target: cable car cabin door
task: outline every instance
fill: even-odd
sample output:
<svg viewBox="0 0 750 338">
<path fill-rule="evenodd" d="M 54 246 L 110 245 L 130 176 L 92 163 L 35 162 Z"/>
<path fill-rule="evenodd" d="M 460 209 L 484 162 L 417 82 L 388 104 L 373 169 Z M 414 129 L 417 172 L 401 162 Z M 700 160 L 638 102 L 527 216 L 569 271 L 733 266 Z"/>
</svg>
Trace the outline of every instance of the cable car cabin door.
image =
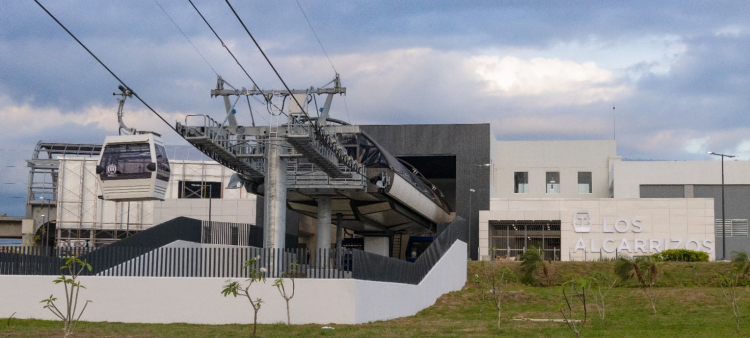
<svg viewBox="0 0 750 338">
<path fill-rule="evenodd" d="M 160 140 L 153 134 L 141 134 L 137 135 L 113 136 L 106 137 L 99 161 L 96 169 L 101 185 L 104 200 L 121 201 L 137 201 L 164 200 L 169 180 L 170 172 L 169 164 L 164 147 Z"/>
</svg>

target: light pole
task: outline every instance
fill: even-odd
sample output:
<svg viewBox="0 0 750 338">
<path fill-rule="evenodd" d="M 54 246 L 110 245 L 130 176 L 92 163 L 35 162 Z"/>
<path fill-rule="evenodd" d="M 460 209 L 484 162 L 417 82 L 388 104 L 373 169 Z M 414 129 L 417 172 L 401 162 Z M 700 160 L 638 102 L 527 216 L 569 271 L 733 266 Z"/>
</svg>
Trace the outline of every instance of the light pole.
<svg viewBox="0 0 750 338">
<path fill-rule="evenodd" d="M 737 157 L 734 155 L 730 155 L 711 152 L 709 150 L 708 154 L 722 157 L 721 158 L 721 163 L 722 181 L 721 185 L 722 189 L 721 188 L 722 196 L 722 260 L 726 260 L 726 245 L 725 222 L 725 218 L 724 183 L 724 157 L 731 158 Z"/>
<path fill-rule="evenodd" d="M 470 200 L 469 221 L 468 226 L 469 230 L 468 243 L 468 260 L 471 260 L 472 240 L 472 219 L 473 213 L 472 194 L 476 192 L 473 188 L 473 167 L 490 167 L 491 163 L 486 163 L 484 164 L 472 164 L 470 167 L 470 190 L 469 188 L 470 196 Z"/>
<path fill-rule="evenodd" d="M 475 191 L 474 189 L 469 189 L 470 194 L 469 196 L 470 202 L 469 223 L 469 227 L 468 245 L 467 250 L 468 260 L 471 260 L 471 235 L 472 233 L 471 228 L 471 224 L 473 211 L 472 196 Z"/>
</svg>

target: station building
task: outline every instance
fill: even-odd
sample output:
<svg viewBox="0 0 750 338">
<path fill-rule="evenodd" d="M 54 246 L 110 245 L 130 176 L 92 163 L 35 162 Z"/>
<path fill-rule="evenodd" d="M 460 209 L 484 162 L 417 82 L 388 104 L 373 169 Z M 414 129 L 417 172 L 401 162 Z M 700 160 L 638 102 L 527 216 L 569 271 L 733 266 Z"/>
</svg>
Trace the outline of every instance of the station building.
<svg viewBox="0 0 750 338">
<path fill-rule="evenodd" d="M 648 255 L 668 249 L 687 249 L 707 252 L 712 260 L 730 256 L 732 251 L 749 250 L 748 223 L 750 209 L 750 164 L 746 161 L 728 161 L 724 162 L 726 216 L 722 217 L 722 197 L 721 193 L 722 165 L 720 161 L 627 161 L 617 155 L 615 140 L 602 141 L 498 141 L 493 149 L 493 162 L 496 172 L 491 183 L 492 197 L 488 208 L 479 212 L 479 256 L 483 259 L 514 259 L 531 246 L 543 251 L 545 258 L 555 260 L 587 260 L 616 257 L 622 255 L 633 256 Z M 722 236 L 722 228 L 726 229 L 726 236 Z M 723 244 L 726 239 L 726 252 Z"/>
<path fill-rule="evenodd" d="M 645 255 L 670 248 L 685 248 L 708 252 L 712 259 L 721 259 L 725 251 L 728 258 L 734 250 L 750 250 L 747 221 L 750 216 L 750 164 L 746 161 L 728 161 L 724 162 L 725 204 L 721 198 L 722 163 L 707 156 L 706 161 L 634 161 L 620 158 L 614 140 L 560 141 L 497 141 L 488 124 L 446 124 L 442 125 L 365 125 L 359 127 L 398 159 L 408 162 L 443 193 L 451 210 L 468 222 L 468 254 L 471 259 L 505 258 L 513 259 L 532 246 L 542 250 L 548 260 L 588 260 L 608 257 Z M 184 150 L 168 150 L 173 169 L 166 200 L 161 202 L 114 202 L 101 200 L 95 173 L 96 156 L 80 156 L 81 150 L 71 155 L 69 145 L 39 143 L 51 154 L 42 156 L 44 149 L 38 149 L 32 160 L 26 218 L 33 221 L 36 235 L 42 227 L 55 234 L 51 245 L 105 245 L 179 216 L 230 223 L 263 225 L 264 199 L 240 189 L 226 189 L 232 171 L 206 158 L 192 158 L 180 155 Z M 404 259 L 408 236 L 436 236 L 441 230 L 440 225 L 433 231 L 403 234 L 359 233 L 365 239 L 365 250 Z M 286 220 L 286 246 L 316 249 L 316 219 L 288 209 Z M 45 185 L 36 181 L 34 165 L 49 171 Z M 90 155 L 96 155 L 98 145 L 90 145 Z M 722 226 L 722 204 L 726 213 L 726 223 Z M 344 236 L 354 236 L 353 231 L 346 231 Z"/>
</svg>

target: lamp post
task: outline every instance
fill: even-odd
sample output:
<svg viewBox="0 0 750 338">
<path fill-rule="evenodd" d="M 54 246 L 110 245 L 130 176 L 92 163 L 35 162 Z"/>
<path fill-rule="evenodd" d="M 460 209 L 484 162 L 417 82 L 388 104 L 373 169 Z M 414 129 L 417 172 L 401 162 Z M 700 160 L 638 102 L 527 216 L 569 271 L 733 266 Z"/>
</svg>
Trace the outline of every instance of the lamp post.
<svg viewBox="0 0 750 338">
<path fill-rule="evenodd" d="M 722 157 L 721 158 L 721 163 L 722 181 L 721 185 L 722 189 L 721 188 L 722 198 L 722 260 L 726 260 L 726 245 L 725 222 L 725 218 L 724 183 L 724 157 L 733 158 L 737 155 L 730 155 L 711 152 L 709 150 L 708 154 Z"/>
<path fill-rule="evenodd" d="M 473 213 L 472 194 L 476 192 L 472 187 L 473 185 L 473 167 L 488 167 L 492 164 L 488 163 L 484 164 L 472 164 L 470 167 L 470 190 L 469 188 L 470 196 L 470 200 L 469 221 L 468 226 L 469 230 L 468 243 L 468 260 L 471 260 L 472 236 L 472 219 Z"/>
</svg>

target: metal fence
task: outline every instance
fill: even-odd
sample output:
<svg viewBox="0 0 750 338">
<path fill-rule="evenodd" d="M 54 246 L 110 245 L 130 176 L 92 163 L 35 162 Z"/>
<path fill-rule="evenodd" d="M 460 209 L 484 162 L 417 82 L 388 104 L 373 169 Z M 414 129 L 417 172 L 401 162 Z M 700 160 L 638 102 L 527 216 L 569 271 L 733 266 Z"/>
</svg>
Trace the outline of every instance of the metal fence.
<svg viewBox="0 0 750 338">
<path fill-rule="evenodd" d="M 181 223 L 194 225 L 195 229 L 177 237 L 184 240 L 196 237 L 197 241 L 177 247 L 164 246 L 158 247 L 110 245 L 100 248 L 0 247 L 0 275 L 59 275 L 67 257 L 77 255 L 92 266 L 92 271 L 85 270 L 80 275 L 89 276 L 168 277 L 196 277 L 247 278 L 249 271 L 244 262 L 257 257 L 257 262 L 252 268 L 259 271 L 263 267 L 267 278 L 276 278 L 295 269 L 297 278 L 326 278 L 337 279 L 346 278 L 397 283 L 418 284 L 429 272 L 457 240 L 465 241 L 465 221 L 459 217 L 446 228 L 414 263 L 362 251 L 343 248 L 339 251 L 332 249 L 266 249 L 215 244 L 200 244 L 201 221 Z M 133 243 L 146 243 L 152 238 L 145 237 L 129 241 Z M 223 234 L 228 232 L 219 229 Z"/>
<path fill-rule="evenodd" d="M 92 265 L 92 271 L 85 270 L 80 274 L 86 276 L 168 277 L 198 277 L 245 278 L 249 276 L 249 269 L 245 267 L 245 262 L 256 257 L 258 261 L 252 268 L 258 271 L 264 267 L 266 277 L 275 278 L 296 271 L 294 275 L 299 278 L 351 278 L 351 251 L 343 251 L 337 256 L 335 250 L 321 249 L 313 251 L 306 249 L 265 249 L 250 247 L 165 247 L 159 248 L 125 247 L 108 248 L 110 250 L 84 248 L 0 247 L 0 275 L 59 275 L 67 257 L 75 255 Z"/>
</svg>

